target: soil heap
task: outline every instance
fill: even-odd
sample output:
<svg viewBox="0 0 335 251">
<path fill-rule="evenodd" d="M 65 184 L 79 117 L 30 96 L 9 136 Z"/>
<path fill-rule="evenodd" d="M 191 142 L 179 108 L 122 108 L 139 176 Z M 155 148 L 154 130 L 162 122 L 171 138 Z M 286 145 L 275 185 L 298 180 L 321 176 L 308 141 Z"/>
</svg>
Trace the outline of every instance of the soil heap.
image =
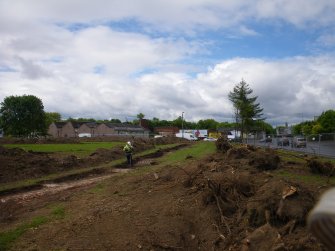
<svg viewBox="0 0 335 251">
<path fill-rule="evenodd" d="M 131 175 L 108 180 L 101 184 L 102 190 L 92 190 L 75 195 L 62 193 L 61 197 L 69 217 L 46 225 L 37 230 L 27 232 L 13 248 L 17 250 L 129 250 L 240 250 L 246 251 L 291 250 L 324 250 L 323 246 L 306 230 L 306 217 L 318 198 L 320 192 L 317 187 L 300 182 L 294 182 L 277 175 L 276 171 L 288 168 L 307 169 L 306 164 L 293 163 L 289 165 L 273 151 L 247 146 L 233 146 L 224 152 L 220 151 L 202 161 L 193 161 L 191 157 L 185 166 L 170 166 L 140 175 Z"/>
</svg>

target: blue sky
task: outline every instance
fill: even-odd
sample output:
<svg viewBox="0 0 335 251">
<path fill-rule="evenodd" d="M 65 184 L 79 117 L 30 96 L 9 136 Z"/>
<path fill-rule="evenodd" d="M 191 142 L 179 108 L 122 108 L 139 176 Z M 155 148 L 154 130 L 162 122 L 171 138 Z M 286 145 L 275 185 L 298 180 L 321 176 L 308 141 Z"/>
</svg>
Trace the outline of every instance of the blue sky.
<svg viewBox="0 0 335 251">
<path fill-rule="evenodd" d="M 147 118 L 174 119 L 184 113 L 186 120 L 194 121 L 211 118 L 221 121 L 232 121 L 233 109 L 227 95 L 243 78 L 254 91 L 262 107 L 268 122 L 274 125 L 292 124 L 310 119 L 329 109 L 334 109 L 333 99 L 335 92 L 334 52 L 335 48 L 335 2 L 331 0 L 223 0 L 169 0 L 125 0 L 121 1 L 33 0 L 0 0 L 0 102 L 8 95 L 32 94 L 42 99 L 46 111 L 61 113 L 63 117 L 91 117 L 99 119 L 118 118 L 122 119 L 142 112 Z"/>
</svg>

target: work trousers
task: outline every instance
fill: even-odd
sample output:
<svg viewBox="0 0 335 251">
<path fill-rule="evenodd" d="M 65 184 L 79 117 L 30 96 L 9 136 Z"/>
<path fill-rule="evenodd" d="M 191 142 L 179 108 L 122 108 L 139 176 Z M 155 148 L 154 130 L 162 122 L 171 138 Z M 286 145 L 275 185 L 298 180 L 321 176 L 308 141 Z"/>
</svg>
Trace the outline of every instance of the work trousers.
<svg viewBox="0 0 335 251">
<path fill-rule="evenodd" d="M 129 166 L 132 166 L 133 162 L 132 164 L 132 153 L 126 153 L 127 162 Z"/>
</svg>

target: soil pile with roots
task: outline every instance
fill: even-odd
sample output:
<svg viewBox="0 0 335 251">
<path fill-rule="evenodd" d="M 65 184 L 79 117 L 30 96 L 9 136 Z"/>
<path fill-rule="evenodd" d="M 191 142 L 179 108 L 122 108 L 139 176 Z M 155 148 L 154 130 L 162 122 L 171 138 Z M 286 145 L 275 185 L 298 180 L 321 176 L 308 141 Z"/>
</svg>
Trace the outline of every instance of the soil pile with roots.
<svg viewBox="0 0 335 251">
<path fill-rule="evenodd" d="M 211 162 L 200 166 L 201 172 L 196 171 L 189 178 L 188 186 L 195 186 L 202 189 L 203 203 L 214 210 L 211 217 L 216 220 L 214 224 L 218 235 L 214 247 L 218 250 L 323 250 L 322 246 L 306 231 L 306 220 L 308 213 L 315 204 L 317 196 L 312 188 L 302 184 L 290 182 L 272 175 L 269 171 L 281 168 L 281 162 L 279 156 L 273 151 L 269 149 L 258 149 L 254 147 L 240 146 L 229 149 L 223 157 L 211 160 Z"/>
<path fill-rule="evenodd" d="M 218 151 L 224 153 L 226 153 L 230 148 L 231 150 L 232 146 L 229 142 L 227 138 L 228 137 L 222 136 L 220 136 L 215 143 L 216 143 L 217 152 Z"/>
<path fill-rule="evenodd" d="M 303 250 L 326 250 L 306 229 L 306 217 L 318 198 L 317 188 L 309 185 L 280 178 L 275 172 L 286 167 L 286 163 L 280 159 L 276 152 L 248 146 L 233 146 L 223 140 L 218 152 L 202 161 L 190 159 L 187 166 L 170 166 L 140 175 L 131 175 L 103 182 L 101 191 L 96 189 L 76 196 L 62 194 L 62 200 L 70 217 L 44 226 L 40 229 L 29 231 L 13 246 L 14 250 L 157 250 L 228 250 L 234 251 Z M 301 163 L 301 168 L 308 168 Z"/>
<path fill-rule="evenodd" d="M 314 157 L 307 160 L 307 165 L 312 173 L 314 173 L 329 176 L 333 176 L 335 173 L 335 168 L 333 164 L 329 161 L 326 162 L 318 160 L 316 157 Z"/>
</svg>

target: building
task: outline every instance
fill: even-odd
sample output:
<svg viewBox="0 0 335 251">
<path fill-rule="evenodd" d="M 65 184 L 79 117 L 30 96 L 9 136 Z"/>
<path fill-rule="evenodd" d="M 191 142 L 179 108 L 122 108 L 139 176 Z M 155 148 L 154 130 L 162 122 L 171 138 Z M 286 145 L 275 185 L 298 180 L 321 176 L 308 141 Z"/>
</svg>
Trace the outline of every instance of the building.
<svg viewBox="0 0 335 251">
<path fill-rule="evenodd" d="M 179 132 L 179 128 L 177 127 L 169 126 L 165 126 L 167 127 L 156 127 L 154 130 L 155 133 L 164 137 L 167 136 L 174 136 Z"/>
<path fill-rule="evenodd" d="M 86 122 L 88 123 L 84 123 L 80 124 L 79 128 L 78 129 L 78 136 L 80 137 L 85 135 L 86 136 L 93 137 L 98 136 L 97 129 L 100 123 L 92 122 Z"/>
<path fill-rule="evenodd" d="M 49 126 L 48 130 L 48 134 L 56 138 L 63 137 L 77 137 L 78 135 L 77 131 L 79 126 L 78 123 L 70 122 L 54 122 Z"/>
<path fill-rule="evenodd" d="M 103 123 L 97 126 L 97 128 L 96 133 L 97 131 L 97 136 L 125 136 L 144 137 L 149 137 L 149 130 L 146 129 L 138 125 L 134 125 L 125 123 Z"/>
<path fill-rule="evenodd" d="M 81 135 L 92 137 L 115 136 L 124 136 L 145 137 L 149 137 L 149 131 L 138 125 L 135 125 L 123 123 L 107 123 L 85 122 L 55 122 L 50 125 L 48 130 L 48 134 L 55 138 L 64 137 L 71 137 L 69 138 L 77 137 L 81 137 Z"/>
</svg>

